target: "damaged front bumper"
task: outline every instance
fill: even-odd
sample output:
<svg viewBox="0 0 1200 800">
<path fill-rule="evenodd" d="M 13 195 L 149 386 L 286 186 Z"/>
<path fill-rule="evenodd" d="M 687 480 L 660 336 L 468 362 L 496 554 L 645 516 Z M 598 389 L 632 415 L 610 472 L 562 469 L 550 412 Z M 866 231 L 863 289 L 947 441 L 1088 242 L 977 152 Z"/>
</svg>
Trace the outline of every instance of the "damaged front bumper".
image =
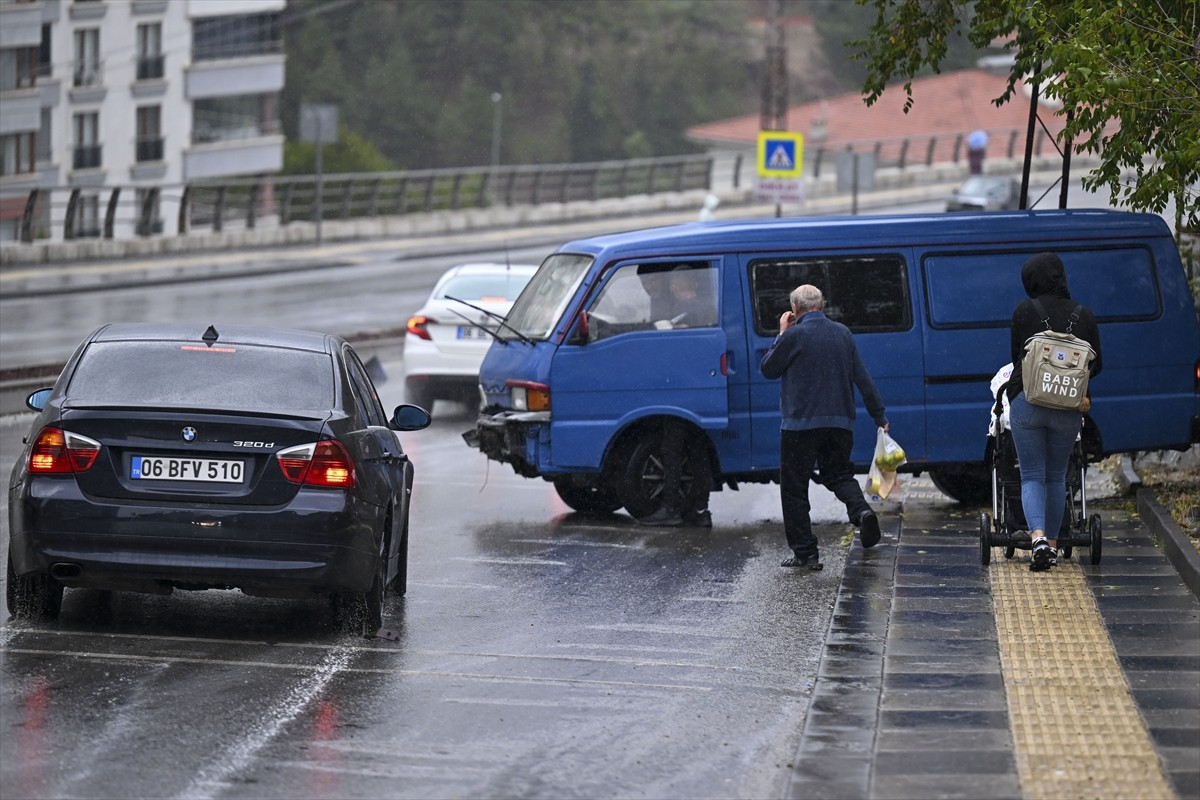
<svg viewBox="0 0 1200 800">
<path fill-rule="evenodd" d="M 502 411 L 491 414 L 484 413 L 478 417 L 475 428 L 464 432 L 462 436 L 467 445 L 478 449 L 490 459 L 511 465 L 516 473 L 524 477 L 538 477 L 542 475 L 541 466 L 548 458 L 550 443 L 550 411 L 530 412 Z"/>
</svg>

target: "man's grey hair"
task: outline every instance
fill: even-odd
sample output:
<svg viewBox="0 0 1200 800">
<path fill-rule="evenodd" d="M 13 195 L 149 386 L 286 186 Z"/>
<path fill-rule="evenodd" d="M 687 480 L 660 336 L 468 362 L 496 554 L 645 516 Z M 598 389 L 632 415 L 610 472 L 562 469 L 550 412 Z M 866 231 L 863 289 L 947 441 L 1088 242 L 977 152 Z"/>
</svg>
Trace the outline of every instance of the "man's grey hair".
<svg viewBox="0 0 1200 800">
<path fill-rule="evenodd" d="M 809 311 L 822 311 L 825 306 L 825 299 L 822 293 L 816 286 L 806 284 L 798 287 L 790 293 L 790 303 L 797 312 L 801 313 Z"/>
</svg>

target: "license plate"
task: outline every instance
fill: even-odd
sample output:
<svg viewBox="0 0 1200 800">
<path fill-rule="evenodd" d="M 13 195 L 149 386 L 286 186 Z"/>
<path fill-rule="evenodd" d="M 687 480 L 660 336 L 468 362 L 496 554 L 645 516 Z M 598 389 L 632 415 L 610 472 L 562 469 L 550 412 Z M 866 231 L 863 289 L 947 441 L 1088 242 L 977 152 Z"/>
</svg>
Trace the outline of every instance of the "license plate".
<svg viewBox="0 0 1200 800">
<path fill-rule="evenodd" d="M 490 337 L 487 331 L 483 329 L 469 326 L 458 326 L 457 333 L 457 338 L 462 339 L 486 339 Z"/>
<path fill-rule="evenodd" d="M 242 483 L 244 478 L 244 461 L 232 460 L 133 456 L 131 467 L 131 478 L 137 480 L 168 480 L 222 483 Z"/>
</svg>

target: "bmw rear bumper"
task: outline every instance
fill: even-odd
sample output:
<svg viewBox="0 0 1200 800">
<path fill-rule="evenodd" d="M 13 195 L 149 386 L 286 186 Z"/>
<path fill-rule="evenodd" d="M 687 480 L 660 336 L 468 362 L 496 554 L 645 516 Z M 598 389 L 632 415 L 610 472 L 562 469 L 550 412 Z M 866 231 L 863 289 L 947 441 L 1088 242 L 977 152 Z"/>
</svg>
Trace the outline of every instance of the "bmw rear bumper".
<svg viewBox="0 0 1200 800">
<path fill-rule="evenodd" d="M 188 509 L 96 501 L 83 496 L 72 481 L 34 481 L 10 509 L 10 553 L 16 575 L 50 571 L 64 586 L 123 591 L 165 592 L 174 589 L 238 588 L 248 594 L 278 597 L 305 597 L 331 592 L 364 592 L 371 586 L 379 548 L 374 533 L 382 528 L 382 510 L 371 506 L 361 507 L 345 492 L 304 489 L 284 508 L 196 506 Z"/>
</svg>

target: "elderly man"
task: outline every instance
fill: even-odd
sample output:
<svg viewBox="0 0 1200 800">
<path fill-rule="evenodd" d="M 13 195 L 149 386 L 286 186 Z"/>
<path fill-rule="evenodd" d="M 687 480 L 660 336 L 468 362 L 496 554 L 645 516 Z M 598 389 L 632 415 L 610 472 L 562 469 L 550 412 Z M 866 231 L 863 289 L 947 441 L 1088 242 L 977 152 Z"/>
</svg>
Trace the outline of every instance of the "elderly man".
<svg viewBox="0 0 1200 800">
<path fill-rule="evenodd" d="M 781 499 L 786 540 L 793 553 L 780 566 L 821 570 L 818 542 L 811 529 L 809 491 L 815 463 L 819 470 L 819 479 L 846 507 L 849 520 L 859 526 L 862 546 L 869 549 L 880 541 L 879 521 L 867 502 L 855 477 L 851 458 L 855 409 L 854 387 L 858 388 L 868 411 L 878 428 L 889 429 L 883 402 L 865 366 L 849 328 L 824 316 L 825 300 L 819 288 L 808 284 L 797 287 L 790 295 L 791 310 L 780 316 L 779 333 L 760 364 L 761 374 L 770 379 L 781 378 Z"/>
</svg>

